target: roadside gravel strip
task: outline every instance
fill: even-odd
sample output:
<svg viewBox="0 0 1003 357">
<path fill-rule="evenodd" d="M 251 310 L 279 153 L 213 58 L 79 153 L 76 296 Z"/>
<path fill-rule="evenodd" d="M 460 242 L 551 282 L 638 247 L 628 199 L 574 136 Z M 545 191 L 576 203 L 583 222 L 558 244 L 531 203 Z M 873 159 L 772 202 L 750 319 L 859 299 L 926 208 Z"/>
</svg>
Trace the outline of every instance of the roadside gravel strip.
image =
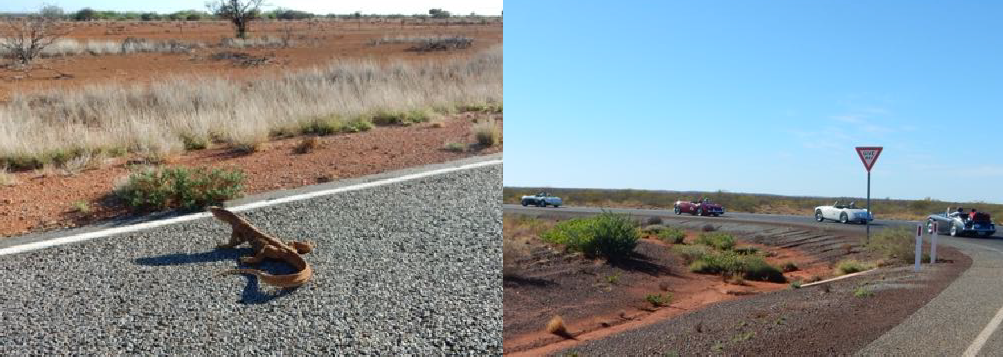
<svg viewBox="0 0 1003 357">
<path fill-rule="evenodd" d="M 1003 254 L 998 250 L 988 250 L 984 247 L 954 238 L 945 237 L 950 245 L 956 247 L 972 258 L 973 265 L 939 295 L 900 324 L 857 353 L 866 356 L 891 355 L 958 356 L 969 353 L 982 352 L 978 355 L 995 355 L 1003 352 L 999 331 L 985 345 L 974 342 L 1003 305 L 1003 286 L 999 272 L 1003 269 Z"/>
<path fill-rule="evenodd" d="M 206 218 L 0 257 L 0 354 L 183 354 L 204 355 L 289 354 L 500 354 L 502 343 L 501 218 L 502 166 L 497 164 L 242 211 L 253 224 L 281 238 L 313 240 L 318 248 L 304 257 L 314 267 L 314 280 L 297 290 L 280 292 L 269 286 L 259 286 L 255 277 L 213 275 L 218 271 L 238 266 L 238 256 L 248 254 L 251 249 L 217 250 L 213 247 L 229 237 L 230 227 Z M 289 268 L 280 263 L 265 263 L 261 268 L 275 274 L 289 273 Z"/>
</svg>

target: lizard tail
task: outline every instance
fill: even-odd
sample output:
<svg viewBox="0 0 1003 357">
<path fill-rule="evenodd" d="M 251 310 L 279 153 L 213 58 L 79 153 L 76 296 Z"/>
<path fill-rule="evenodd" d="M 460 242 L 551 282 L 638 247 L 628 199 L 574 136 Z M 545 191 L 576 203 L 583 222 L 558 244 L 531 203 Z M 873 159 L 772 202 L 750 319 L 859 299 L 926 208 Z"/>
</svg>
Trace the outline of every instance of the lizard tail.
<svg viewBox="0 0 1003 357">
<path fill-rule="evenodd" d="M 294 287 L 302 285 L 306 283 L 312 275 L 312 270 L 309 266 L 306 268 L 296 273 L 283 275 L 273 275 L 257 269 L 233 269 L 221 271 L 215 275 L 217 276 L 235 274 L 249 274 L 257 276 L 259 280 L 269 285 L 280 287 Z"/>
</svg>

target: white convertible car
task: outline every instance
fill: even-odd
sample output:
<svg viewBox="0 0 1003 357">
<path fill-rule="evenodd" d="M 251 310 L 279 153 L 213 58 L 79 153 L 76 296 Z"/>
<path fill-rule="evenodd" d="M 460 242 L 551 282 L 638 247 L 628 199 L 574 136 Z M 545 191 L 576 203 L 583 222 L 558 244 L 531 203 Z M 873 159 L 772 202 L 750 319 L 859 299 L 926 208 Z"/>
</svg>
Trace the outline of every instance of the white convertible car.
<svg viewBox="0 0 1003 357">
<path fill-rule="evenodd" d="M 873 215 L 864 208 L 856 208 L 855 201 L 843 206 L 838 201 L 830 206 L 819 206 L 815 208 L 815 221 L 822 222 L 827 219 L 838 221 L 842 223 L 857 222 L 862 224 L 873 220 Z"/>
</svg>

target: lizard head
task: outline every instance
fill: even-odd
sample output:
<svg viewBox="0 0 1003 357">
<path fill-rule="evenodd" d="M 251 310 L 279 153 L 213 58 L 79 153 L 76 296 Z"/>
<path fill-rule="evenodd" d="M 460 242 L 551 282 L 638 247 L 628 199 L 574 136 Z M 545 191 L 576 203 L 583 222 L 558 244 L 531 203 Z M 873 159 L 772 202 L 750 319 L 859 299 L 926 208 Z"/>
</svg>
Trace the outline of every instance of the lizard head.
<svg viewBox="0 0 1003 357">
<path fill-rule="evenodd" d="M 299 254 L 305 254 L 309 253 L 313 250 L 314 244 L 311 242 L 293 241 L 289 244 L 295 249 L 296 249 Z"/>
</svg>

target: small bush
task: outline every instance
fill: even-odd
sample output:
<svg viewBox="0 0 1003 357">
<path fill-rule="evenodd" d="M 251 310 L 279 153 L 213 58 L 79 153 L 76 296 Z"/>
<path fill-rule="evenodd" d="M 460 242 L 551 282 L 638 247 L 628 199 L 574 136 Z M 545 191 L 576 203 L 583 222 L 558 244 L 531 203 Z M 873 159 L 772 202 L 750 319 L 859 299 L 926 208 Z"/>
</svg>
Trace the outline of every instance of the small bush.
<svg viewBox="0 0 1003 357">
<path fill-rule="evenodd" d="M 303 154 L 311 152 L 321 146 L 321 143 L 319 138 L 315 136 L 309 136 L 300 140 L 300 141 L 294 149 L 295 152 L 298 153 Z"/>
<path fill-rule="evenodd" d="M 444 150 L 452 152 L 461 152 L 465 151 L 466 148 L 464 144 L 460 143 L 448 143 L 444 146 Z"/>
<path fill-rule="evenodd" d="M 616 273 L 612 275 L 606 277 L 607 283 L 612 284 L 610 285 L 615 285 L 619 282 L 620 278 L 620 274 L 618 273 Z"/>
<path fill-rule="evenodd" d="M 221 205 L 225 200 L 239 197 L 243 188 L 245 176 L 241 170 L 210 169 L 203 167 L 192 169 L 184 167 L 174 167 L 161 169 L 147 169 L 132 174 L 124 185 L 118 189 L 117 195 L 134 209 L 149 210 L 162 210 L 176 208 L 187 210 L 201 209 L 209 205 Z"/>
<path fill-rule="evenodd" d="M 800 270 L 794 262 L 785 262 L 781 267 L 781 268 L 784 273 L 798 271 L 796 270 Z"/>
<path fill-rule="evenodd" d="M 741 274 L 742 277 L 749 280 L 756 280 L 785 283 L 786 279 L 778 268 L 768 264 L 762 257 L 754 255 L 740 255 L 729 251 L 724 252 L 719 252 L 705 255 L 699 259 L 692 262 L 689 267 L 691 271 L 699 273 L 710 274 Z"/>
<path fill-rule="evenodd" d="M 730 234 L 717 232 L 715 233 L 701 233 L 694 242 L 696 244 L 702 244 L 721 250 L 729 250 L 733 248 L 735 244 L 734 238 Z"/>
<path fill-rule="evenodd" d="M 475 136 L 478 143 L 479 144 L 486 147 L 491 147 L 499 143 L 501 139 L 501 129 L 497 126 L 493 120 L 489 120 L 474 125 L 471 129 Z"/>
<path fill-rule="evenodd" d="M 379 111 L 372 115 L 371 122 L 378 126 L 402 125 L 405 126 L 417 123 L 427 122 L 432 118 L 429 112 L 425 110 L 412 110 L 408 111 Z"/>
<path fill-rule="evenodd" d="M 701 259 L 706 255 L 713 253 L 712 249 L 703 245 L 676 245 L 672 247 L 672 251 L 682 257 L 686 264 L 690 264 Z"/>
<path fill-rule="evenodd" d="M 18 182 L 15 175 L 11 174 L 6 166 L 0 166 L 0 186 L 9 186 L 17 184 Z"/>
<path fill-rule="evenodd" d="M 646 224 L 650 226 L 651 225 L 659 225 L 663 224 L 663 220 L 661 217 L 657 216 L 651 216 L 653 217 L 648 217 L 646 220 Z"/>
<path fill-rule="evenodd" d="M 548 323 L 545 330 L 549 333 L 566 338 L 572 338 L 571 334 L 567 330 L 562 318 L 559 316 L 554 316 Z"/>
<path fill-rule="evenodd" d="M 865 287 L 861 286 L 856 289 L 853 294 L 856 297 L 862 297 L 860 298 L 870 297 L 874 295 L 874 293 L 870 290 Z"/>
<path fill-rule="evenodd" d="M 795 289 L 801 288 L 802 284 L 802 282 L 800 281 L 795 281 L 791 283 L 791 287 Z"/>
<path fill-rule="evenodd" d="M 659 239 L 666 242 L 675 244 L 679 244 L 683 243 L 686 236 L 686 233 L 682 230 L 677 228 L 671 227 L 667 227 L 667 228 L 658 232 L 657 235 Z"/>
<path fill-rule="evenodd" d="M 754 247 L 747 246 L 743 246 L 741 247 L 736 247 L 732 249 L 735 253 L 745 255 L 753 254 L 757 254 L 760 252 L 758 248 Z"/>
<path fill-rule="evenodd" d="M 887 258 L 906 263 L 914 263 L 915 236 L 912 230 L 905 227 L 900 227 L 896 228 L 886 228 L 871 236 L 871 241 L 868 248 L 882 255 Z"/>
<path fill-rule="evenodd" d="M 185 134 L 180 136 L 183 143 L 185 150 L 200 150 L 208 148 L 209 141 L 207 137 L 201 137 L 189 134 Z"/>
<path fill-rule="evenodd" d="M 72 204 L 74 205 L 73 206 L 75 211 L 84 214 L 89 214 L 92 210 L 88 203 L 85 201 L 77 201 Z"/>
<path fill-rule="evenodd" d="M 546 241 L 564 245 L 571 250 L 581 252 L 590 257 L 601 256 L 610 259 L 619 259 L 628 257 L 636 246 L 639 235 L 632 220 L 626 215 L 605 212 L 594 217 L 573 219 L 559 223 L 552 229 L 542 234 L 541 238 Z"/>
<path fill-rule="evenodd" d="M 717 230 L 718 229 L 714 226 L 710 224 L 706 224 L 700 229 L 704 232 L 713 232 Z"/>
<path fill-rule="evenodd" d="M 667 306 L 671 303 L 672 297 L 672 293 L 668 293 L 664 294 L 648 294 L 645 299 L 649 303 L 654 307 L 658 307 Z"/>
<path fill-rule="evenodd" d="M 838 262 L 836 266 L 836 271 L 837 275 L 841 275 L 850 274 L 854 273 L 868 270 L 873 267 L 869 264 L 863 263 L 852 259 L 849 259 Z"/>
</svg>

